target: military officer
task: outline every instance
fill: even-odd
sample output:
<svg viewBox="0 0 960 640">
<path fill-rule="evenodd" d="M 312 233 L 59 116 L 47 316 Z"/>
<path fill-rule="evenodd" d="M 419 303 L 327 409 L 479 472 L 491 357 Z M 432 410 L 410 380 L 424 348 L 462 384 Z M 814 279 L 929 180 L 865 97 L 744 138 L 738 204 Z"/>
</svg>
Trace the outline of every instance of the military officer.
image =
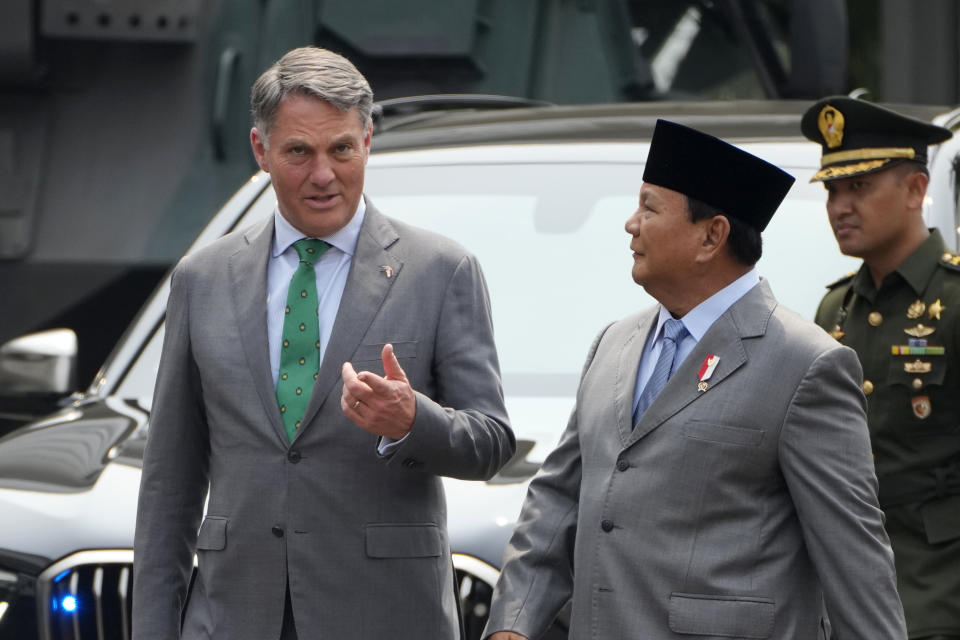
<svg viewBox="0 0 960 640">
<path fill-rule="evenodd" d="M 841 252 L 864 259 L 860 269 L 830 285 L 817 313 L 816 322 L 842 343 L 853 348 L 861 360 L 879 494 L 894 552 L 900 593 L 911 639 L 960 639 L 960 344 L 960 256 L 948 251 L 938 230 L 926 228 L 921 212 L 929 179 L 926 164 L 928 146 L 951 138 L 951 131 L 866 102 L 845 97 L 829 97 L 816 102 L 803 116 L 801 128 L 806 137 L 822 146 L 821 168 L 811 180 L 823 182 L 828 193 L 827 214 Z"/>
</svg>

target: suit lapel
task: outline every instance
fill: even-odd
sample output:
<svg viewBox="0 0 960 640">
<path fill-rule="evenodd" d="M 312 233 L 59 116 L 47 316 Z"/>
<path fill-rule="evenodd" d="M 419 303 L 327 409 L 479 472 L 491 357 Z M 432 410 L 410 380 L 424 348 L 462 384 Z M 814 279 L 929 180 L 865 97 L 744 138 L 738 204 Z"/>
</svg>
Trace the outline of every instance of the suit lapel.
<svg viewBox="0 0 960 640">
<path fill-rule="evenodd" d="M 655 329 L 659 311 L 659 307 L 655 307 L 641 315 L 635 329 L 627 339 L 621 351 L 617 372 L 614 401 L 619 435 L 624 446 L 630 441 L 633 428 L 632 419 L 634 395 L 641 356 L 650 331 Z"/>
<path fill-rule="evenodd" d="M 334 385 L 340 380 L 342 364 L 351 359 L 386 297 L 402 267 L 403 263 L 386 250 L 399 238 L 394 226 L 368 201 L 365 216 L 336 318 L 313 391 L 304 416 L 302 433 L 310 424 L 326 401 Z"/>
<path fill-rule="evenodd" d="M 709 329 L 651 405 L 627 440 L 626 447 L 634 444 L 692 403 L 720 392 L 724 380 L 748 361 L 743 340 L 764 335 L 769 318 L 777 304 L 766 281 L 762 281 L 730 307 Z M 698 391 L 699 370 L 705 359 L 711 354 L 719 356 L 720 360 L 710 379 L 707 391 Z"/>
<path fill-rule="evenodd" d="M 272 427 L 286 447 L 287 437 L 280 417 L 271 370 L 266 319 L 267 268 L 273 236 L 273 215 L 267 221 L 244 232 L 244 236 L 247 244 L 229 258 L 229 270 L 232 289 L 232 298 L 236 311 L 242 344 L 254 383 Z"/>
</svg>

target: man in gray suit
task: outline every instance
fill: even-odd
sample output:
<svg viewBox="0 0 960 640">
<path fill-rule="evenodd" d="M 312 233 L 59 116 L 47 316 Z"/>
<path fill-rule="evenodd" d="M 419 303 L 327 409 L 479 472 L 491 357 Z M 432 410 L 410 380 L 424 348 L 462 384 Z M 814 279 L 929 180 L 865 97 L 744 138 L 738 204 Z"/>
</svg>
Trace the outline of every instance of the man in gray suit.
<svg viewBox="0 0 960 640">
<path fill-rule="evenodd" d="M 655 129 L 639 196 L 639 208 L 625 223 L 633 253 L 633 276 L 661 305 L 607 326 L 597 337 L 584 366 L 575 409 L 562 439 L 532 482 L 497 585 L 486 633 L 496 640 L 541 637 L 559 609 L 572 598 L 570 638 L 657 640 L 689 638 L 814 639 L 828 635 L 824 606 L 838 639 L 901 640 L 906 635 L 895 584 L 893 560 L 879 509 L 856 355 L 812 324 L 780 306 L 754 267 L 761 254 L 761 233 L 794 180 L 774 166 L 706 134 L 661 119 Z"/>
<path fill-rule="evenodd" d="M 363 176 L 371 140 L 372 92 L 352 63 L 329 51 L 308 47 L 290 51 L 257 80 L 251 95 L 255 123 L 250 139 L 259 165 L 269 173 L 279 205 L 270 220 L 228 235 L 183 259 L 172 274 L 163 351 L 143 467 L 135 541 L 133 639 L 207 639 L 230 640 L 312 639 L 455 638 L 459 629 L 441 476 L 488 479 L 510 458 L 516 445 L 504 408 L 487 291 L 477 260 L 450 240 L 385 217 L 363 195 Z M 190 581 L 196 551 L 196 576 Z"/>
</svg>

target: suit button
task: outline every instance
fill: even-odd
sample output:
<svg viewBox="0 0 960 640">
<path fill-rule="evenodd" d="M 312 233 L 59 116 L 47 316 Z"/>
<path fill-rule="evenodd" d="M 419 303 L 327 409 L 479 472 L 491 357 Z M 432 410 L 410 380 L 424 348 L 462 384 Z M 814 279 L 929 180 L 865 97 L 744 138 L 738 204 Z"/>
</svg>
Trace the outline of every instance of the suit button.
<svg viewBox="0 0 960 640">
<path fill-rule="evenodd" d="M 617 470 L 623 472 L 630 468 L 630 463 L 623 459 L 619 459 L 616 464 Z"/>
<path fill-rule="evenodd" d="M 284 536 L 284 530 L 281 526 L 274 525 L 271 530 L 274 536 L 281 538 Z"/>
<path fill-rule="evenodd" d="M 601 528 L 604 532 L 608 532 L 608 533 L 614 529 L 614 523 L 610 520 L 604 519 L 601 523 Z"/>
<path fill-rule="evenodd" d="M 296 450 L 292 450 L 288 452 L 288 461 L 294 464 L 298 463 L 301 459 L 301 454 Z"/>
</svg>

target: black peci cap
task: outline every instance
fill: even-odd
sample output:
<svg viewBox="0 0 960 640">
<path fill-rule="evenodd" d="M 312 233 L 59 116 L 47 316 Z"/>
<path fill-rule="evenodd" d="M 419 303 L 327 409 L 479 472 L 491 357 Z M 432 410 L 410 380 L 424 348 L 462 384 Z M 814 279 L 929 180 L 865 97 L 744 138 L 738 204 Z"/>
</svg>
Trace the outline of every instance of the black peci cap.
<svg viewBox="0 0 960 640">
<path fill-rule="evenodd" d="M 657 119 L 643 176 L 644 182 L 664 187 L 701 201 L 718 209 L 728 216 L 746 223 L 760 231 L 764 230 L 795 180 L 792 176 L 773 165 L 717 138 L 694 129 L 667 120 Z"/>
<path fill-rule="evenodd" d="M 912 160 L 925 165 L 927 161 L 927 146 L 949 139 L 952 135 L 950 130 L 918 119 L 906 116 L 872 103 L 843 96 L 833 96 L 822 99 L 811 106 L 802 117 L 801 130 L 804 136 L 822 146 L 821 169 L 811 178 L 811 182 L 837 179 L 875 172 L 907 160 Z"/>
</svg>

